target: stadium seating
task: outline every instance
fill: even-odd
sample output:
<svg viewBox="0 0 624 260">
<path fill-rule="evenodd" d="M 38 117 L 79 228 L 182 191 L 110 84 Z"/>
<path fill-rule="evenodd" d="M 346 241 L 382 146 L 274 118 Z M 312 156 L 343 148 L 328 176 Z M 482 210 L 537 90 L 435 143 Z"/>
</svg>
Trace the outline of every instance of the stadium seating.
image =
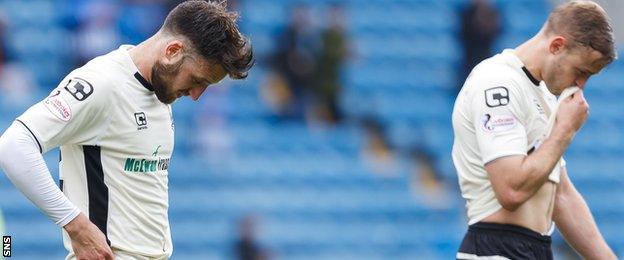
<svg viewBox="0 0 624 260">
<path fill-rule="evenodd" d="M 452 188 L 452 201 L 441 207 L 433 207 L 412 191 L 409 184 L 414 165 L 402 158 L 395 175 L 389 176 L 378 175 L 368 167 L 361 153 L 367 137 L 357 124 L 350 121 L 333 127 L 312 127 L 296 122 L 276 123 L 270 120 L 271 110 L 260 101 L 259 88 L 267 69 L 262 61 L 245 82 L 229 82 L 222 90 L 206 93 L 216 98 L 196 103 L 184 99 L 175 104 L 176 146 L 170 169 L 170 217 L 175 249 L 173 259 L 232 259 L 238 220 L 249 213 L 258 217 L 258 240 L 277 259 L 453 259 L 466 227 L 463 201 L 458 194 L 455 174 L 450 157 L 452 134 L 450 118 L 457 82 L 455 74 L 461 60 L 461 49 L 456 37 L 459 19 L 457 13 L 466 0 L 346 0 L 348 33 L 354 43 L 355 59 L 344 69 L 345 86 L 342 107 L 349 117 L 373 116 L 385 123 L 390 143 L 401 150 L 421 145 L 436 155 L 436 164 Z M 624 166 L 623 105 L 619 98 L 624 92 L 624 62 L 618 62 L 588 83 L 586 95 L 592 107 L 591 118 L 576 138 L 566 157 L 571 178 L 586 198 L 608 242 L 624 257 L 624 181 L 619 177 Z M 71 68 L 67 43 L 70 33 L 63 24 L 70 1 L 35 0 L 17 1 L 0 1 L 0 7 L 9 17 L 9 46 L 12 53 L 25 67 L 33 71 L 42 90 L 34 92 L 32 102 L 18 106 L 10 105 L 0 94 L 0 128 L 5 129 L 15 117 L 31 104 L 44 97 Z M 1 207 L 5 215 L 8 234 L 13 236 L 13 254 L 16 259 L 60 259 L 66 254 L 61 245 L 60 231 L 25 199 L 2 174 L 0 181 Z M 284 0 L 241 1 L 242 29 L 251 36 L 258 57 L 267 57 L 275 48 L 274 33 L 287 22 L 292 1 Z M 551 8 L 545 0 L 497 0 L 503 13 L 505 30 L 497 45 L 498 49 L 513 47 L 537 31 Z M 312 8 L 316 24 L 322 23 L 325 7 L 335 1 L 305 1 Z M 54 150 L 45 156 L 56 179 L 58 153 Z M 217 136 L 221 149 L 215 152 L 205 146 L 211 136 Z M 220 123 L 216 127 L 203 119 L 217 117 Z"/>
</svg>

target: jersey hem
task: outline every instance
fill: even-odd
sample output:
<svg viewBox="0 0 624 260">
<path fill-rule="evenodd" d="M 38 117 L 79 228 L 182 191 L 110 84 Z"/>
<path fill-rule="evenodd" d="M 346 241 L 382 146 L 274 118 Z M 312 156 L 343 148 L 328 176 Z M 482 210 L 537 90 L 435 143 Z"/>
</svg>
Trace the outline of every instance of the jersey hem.
<svg viewBox="0 0 624 260">
<path fill-rule="evenodd" d="M 468 226 L 476 223 L 493 214 L 497 211 L 503 207 L 499 204 L 497 204 L 497 206 L 491 210 L 489 210 L 483 213 L 478 215 L 473 218 L 469 218 Z"/>
<path fill-rule="evenodd" d="M 486 158 L 482 160 L 484 165 L 490 162 L 500 158 L 515 155 L 527 155 L 527 153 L 523 151 L 506 151 L 504 152 L 498 153 L 494 155 L 487 157 Z"/>
<path fill-rule="evenodd" d="M 114 242 L 110 249 L 121 251 L 128 254 L 151 258 L 169 258 L 172 254 L 172 250 L 167 251 L 167 252 L 152 254 L 146 253 L 142 253 L 115 245 L 114 246 Z"/>
</svg>

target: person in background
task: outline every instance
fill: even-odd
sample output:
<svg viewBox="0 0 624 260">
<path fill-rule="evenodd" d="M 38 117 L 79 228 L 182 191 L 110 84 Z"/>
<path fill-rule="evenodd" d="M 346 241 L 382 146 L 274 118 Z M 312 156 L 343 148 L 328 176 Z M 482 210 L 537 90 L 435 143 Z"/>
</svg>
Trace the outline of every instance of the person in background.
<svg viewBox="0 0 624 260">
<path fill-rule="evenodd" d="M 8 59 L 8 52 L 6 44 L 6 36 L 5 32 L 6 28 L 5 15 L 4 13 L 0 12 L 0 69 L 1 71 L 2 67 Z"/>
<path fill-rule="evenodd" d="M 436 157 L 424 148 L 420 147 L 415 147 L 409 154 L 409 158 L 413 164 L 412 173 L 410 176 L 410 185 L 412 192 L 418 201 L 432 208 L 441 208 L 448 207 L 451 203 L 449 188 L 436 166 Z"/>
<path fill-rule="evenodd" d="M 399 165 L 397 158 L 397 153 L 390 143 L 386 135 L 386 130 L 383 124 L 374 118 L 369 117 L 362 120 L 362 127 L 366 134 L 366 142 L 361 153 L 362 163 L 372 172 L 383 177 L 395 177 L 398 175 Z"/>
<path fill-rule="evenodd" d="M 494 42 L 500 34 L 501 30 L 500 12 L 487 0 L 472 0 L 471 4 L 461 12 L 461 22 L 460 41 L 463 47 L 464 59 L 463 65 L 459 79 L 458 91 L 464 80 L 478 63 L 492 55 L 492 46 Z"/>
<path fill-rule="evenodd" d="M 277 50 L 273 58 L 273 66 L 277 73 L 284 78 L 290 96 L 287 107 L 283 112 L 282 117 L 296 119 L 304 119 L 308 111 L 309 94 L 314 75 L 316 69 L 315 48 L 316 40 L 310 20 L 310 11 L 308 7 L 304 5 L 298 5 L 292 8 L 290 21 L 286 28 L 281 32 L 277 38 Z"/>
<path fill-rule="evenodd" d="M 339 104 L 342 85 L 340 76 L 342 72 L 342 67 L 349 54 L 348 51 L 348 40 L 345 32 L 344 23 L 344 8 L 337 4 L 330 6 L 329 13 L 329 27 L 322 33 L 321 40 L 320 52 L 318 56 L 315 82 L 313 86 L 313 91 L 317 105 L 316 110 L 318 118 L 328 123 L 336 123 L 342 120 L 342 113 L 340 110 Z"/>
<path fill-rule="evenodd" d="M 257 220 L 252 215 L 248 215 L 240 219 L 239 225 L 239 237 L 235 244 L 235 248 L 236 259 L 241 260 L 268 260 L 269 258 L 267 252 L 258 244 L 256 236 L 256 224 Z"/>
</svg>

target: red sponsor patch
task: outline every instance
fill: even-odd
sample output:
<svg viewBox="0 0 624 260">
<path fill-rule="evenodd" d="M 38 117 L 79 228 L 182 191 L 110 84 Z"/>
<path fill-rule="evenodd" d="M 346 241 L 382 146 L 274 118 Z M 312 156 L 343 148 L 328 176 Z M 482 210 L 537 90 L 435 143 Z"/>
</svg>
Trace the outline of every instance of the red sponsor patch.
<svg viewBox="0 0 624 260">
<path fill-rule="evenodd" d="M 486 114 L 482 116 L 482 125 L 483 129 L 487 132 L 497 132 L 506 131 L 512 129 L 516 124 L 516 118 L 512 115 L 496 115 Z"/>
<path fill-rule="evenodd" d="M 54 115 L 61 120 L 66 122 L 70 120 L 72 116 L 71 108 L 69 106 L 60 96 L 52 96 L 47 98 L 44 102 L 45 107 Z"/>
</svg>

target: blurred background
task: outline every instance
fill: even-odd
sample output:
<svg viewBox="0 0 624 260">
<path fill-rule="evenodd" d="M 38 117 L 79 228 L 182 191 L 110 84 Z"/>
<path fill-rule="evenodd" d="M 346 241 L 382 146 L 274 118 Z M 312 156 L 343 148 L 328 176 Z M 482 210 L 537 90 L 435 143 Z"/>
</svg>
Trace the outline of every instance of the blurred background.
<svg viewBox="0 0 624 260">
<path fill-rule="evenodd" d="M 198 103 L 184 98 L 173 105 L 176 125 L 176 146 L 170 169 L 170 216 L 174 247 L 173 259 L 453 259 L 466 229 L 467 221 L 451 157 L 452 140 L 451 114 L 453 101 L 466 75 L 476 63 L 506 48 L 515 47 L 538 31 L 554 4 L 547 0 L 316 0 L 300 1 L 278 0 L 228 0 L 230 8 L 241 12 L 240 28 L 253 42 L 258 61 L 246 81 L 227 81 L 207 91 Z M 124 43 L 137 44 L 157 31 L 168 11 L 180 1 L 0 0 L 0 129 L 4 129 L 27 108 L 45 97 L 68 72 L 94 57 L 109 52 Z M 585 93 L 593 112 L 566 155 L 570 177 L 589 203 L 604 236 L 620 257 L 624 257 L 624 159 L 624 103 L 618 95 L 624 95 L 624 62 L 617 61 L 589 82 Z M 0 205 L 5 217 L 6 233 L 13 236 L 13 259 L 64 259 L 60 229 L 38 211 L 2 174 L 0 178 Z M 624 1 L 602 1 L 618 28 L 623 25 Z M 553 235 L 556 259 L 576 259 L 559 234 Z M 54 178 L 58 177 L 58 150 L 45 154 Z"/>
</svg>

